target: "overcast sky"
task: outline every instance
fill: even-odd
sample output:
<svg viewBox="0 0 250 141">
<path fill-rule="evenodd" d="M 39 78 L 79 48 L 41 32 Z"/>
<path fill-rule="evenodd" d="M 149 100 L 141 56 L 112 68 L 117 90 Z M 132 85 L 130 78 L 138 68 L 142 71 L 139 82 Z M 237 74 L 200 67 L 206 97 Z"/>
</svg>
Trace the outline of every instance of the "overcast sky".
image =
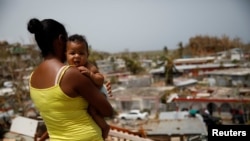
<svg viewBox="0 0 250 141">
<path fill-rule="evenodd" d="M 95 50 L 111 52 L 111 53 L 120 52 L 126 50 L 135 51 L 161 50 L 166 46 L 170 49 L 177 48 L 180 41 L 185 45 L 188 43 L 189 38 L 199 35 L 206 36 L 204 35 L 221 37 L 226 34 L 231 39 L 239 37 L 243 43 L 250 43 L 250 0 L 0 0 L 0 41 L 6 40 L 10 43 L 20 42 L 21 44 L 32 43 L 32 36 L 27 30 L 27 23 L 29 19 L 35 17 L 39 19 L 49 18 L 53 18 L 64 24 L 69 34 L 70 35 L 76 33 L 85 35 L 89 43 Z"/>
</svg>

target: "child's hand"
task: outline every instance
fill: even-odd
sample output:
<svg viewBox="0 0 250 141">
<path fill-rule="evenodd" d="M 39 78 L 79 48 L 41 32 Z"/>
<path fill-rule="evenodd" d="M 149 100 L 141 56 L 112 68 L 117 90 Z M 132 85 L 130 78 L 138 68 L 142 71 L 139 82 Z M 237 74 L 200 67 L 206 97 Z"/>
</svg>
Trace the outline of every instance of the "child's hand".
<svg viewBox="0 0 250 141">
<path fill-rule="evenodd" d="M 80 67 L 77 67 L 81 73 L 87 76 L 90 76 L 91 74 L 90 70 L 83 66 L 78 66 Z"/>
</svg>

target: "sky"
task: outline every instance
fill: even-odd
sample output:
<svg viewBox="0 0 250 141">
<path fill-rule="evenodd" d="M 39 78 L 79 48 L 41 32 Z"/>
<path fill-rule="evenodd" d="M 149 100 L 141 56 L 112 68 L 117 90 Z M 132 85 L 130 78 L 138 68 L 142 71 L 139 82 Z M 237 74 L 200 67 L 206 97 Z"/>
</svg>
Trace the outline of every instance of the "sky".
<svg viewBox="0 0 250 141">
<path fill-rule="evenodd" d="M 243 43 L 250 43 L 250 0 L 0 0 L 0 41 L 6 40 L 10 43 L 14 43 L 18 42 L 22 44 L 26 44 L 35 43 L 32 36 L 27 29 L 27 24 L 30 18 L 37 18 L 40 20 L 50 18 L 54 19 L 62 23 L 66 28 L 69 35 L 76 34 L 81 34 L 85 36 L 88 42 L 94 50 L 115 53 L 125 51 L 141 51 L 162 50 L 166 46 L 170 49 L 178 48 L 178 43 L 182 42 L 184 45 L 188 43 L 190 38 L 197 36 L 215 36 L 219 38 L 225 35 L 231 39 L 240 38 Z"/>
</svg>

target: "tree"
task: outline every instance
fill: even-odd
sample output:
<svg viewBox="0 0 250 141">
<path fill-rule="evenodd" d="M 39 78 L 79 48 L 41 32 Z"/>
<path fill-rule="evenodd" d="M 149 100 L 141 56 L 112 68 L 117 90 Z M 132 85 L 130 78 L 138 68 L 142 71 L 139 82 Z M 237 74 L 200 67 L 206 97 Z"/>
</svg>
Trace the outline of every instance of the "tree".
<svg viewBox="0 0 250 141">
<path fill-rule="evenodd" d="M 163 50 L 166 56 L 167 54 L 168 56 L 168 51 L 169 53 L 168 48 L 167 46 L 164 46 Z"/>
<path fill-rule="evenodd" d="M 18 114 L 24 115 L 27 110 L 28 109 L 29 109 L 31 105 L 27 104 L 30 100 L 29 92 L 28 87 L 28 79 L 24 79 L 26 78 L 30 75 L 31 71 L 30 67 L 37 65 L 39 59 L 37 60 L 36 58 L 40 58 L 39 54 L 38 50 L 35 50 L 34 46 L 30 47 L 19 44 L 8 44 L 4 43 L 6 44 L 0 44 L 1 52 L 0 60 L 1 64 L 1 68 L 4 73 L 2 73 L 1 79 L 4 81 L 10 81 L 14 84 L 13 85 L 11 89 L 13 90 L 13 94 L 7 93 L 2 97 L 0 97 L 4 100 L 0 102 L 0 105 L 2 109 L 7 108 L 11 108 L 13 109 L 15 113 L 20 113 Z"/>
<path fill-rule="evenodd" d="M 165 67 L 165 73 L 164 71 L 165 75 L 165 85 L 173 85 L 173 70 L 174 66 L 172 56 L 171 58 L 169 54 L 168 56 L 168 50 L 166 46 L 163 48 L 165 63 L 164 69 Z"/>
<path fill-rule="evenodd" d="M 96 61 L 99 60 L 103 60 L 105 58 L 104 55 L 98 52 L 93 50 L 91 46 L 89 46 L 89 55 L 88 60 L 96 66 L 97 66 Z"/>
<path fill-rule="evenodd" d="M 134 59 L 134 58 L 131 59 L 130 57 L 124 56 L 122 58 L 125 62 L 127 69 L 131 72 L 133 73 L 131 74 L 138 74 L 144 71 L 144 70 L 141 66 L 140 62 L 139 62 L 135 60 Z"/>
<path fill-rule="evenodd" d="M 174 76 L 174 72 L 173 71 L 174 67 L 173 60 L 171 58 L 167 57 L 166 56 L 165 71 L 165 85 L 173 85 L 174 83 L 173 82 Z"/>
<path fill-rule="evenodd" d="M 179 58 L 183 58 L 183 46 L 182 42 L 179 42 L 178 46 L 179 46 L 178 50 L 178 54 Z"/>
</svg>

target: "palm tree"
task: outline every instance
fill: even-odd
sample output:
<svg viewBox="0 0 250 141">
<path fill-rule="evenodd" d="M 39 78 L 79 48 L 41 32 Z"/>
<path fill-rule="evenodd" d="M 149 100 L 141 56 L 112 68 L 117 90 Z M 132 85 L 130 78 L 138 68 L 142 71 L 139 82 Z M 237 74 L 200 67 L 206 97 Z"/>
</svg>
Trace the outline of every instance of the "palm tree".
<svg viewBox="0 0 250 141">
<path fill-rule="evenodd" d="M 183 58 L 183 46 L 182 42 L 179 42 L 178 46 L 179 46 L 178 50 L 179 58 Z"/>
<path fill-rule="evenodd" d="M 142 69 L 140 62 L 138 61 L 136 61 L 136 59 L 128 57 L 129 56 L 122 56 L 122 59 L 125 61 L 126 67 L 131 73 L 132 71 L 132 74 L 139 74 L 145 71 L 143 67 Z"/>
<path fill-rule="evenodd" d="M 173 70 L 174 68 L 173 59 L 172 59 L 168 57 L 166 57 L 166 61 L 167 61 L 165 64 L 165 85 L 173 85 L 173 77 L 174 73 Z"/>
<path fill-rule="evenodd" d="M 165 68 L 165 85 L 173 85 L 173 68 L 174 68 L 172 56 L 171 58 L 168 54 L 169 53 L 168 50 L 167 46 L 164 46 L 163 50 L 164 54 Z"/>
<path fill-rule="evenodd" d="M 167 54 L 168 56 L 168 47 L 166 46 L 164 46 L 163 50 L 166 56 Z"/>
</svg>

